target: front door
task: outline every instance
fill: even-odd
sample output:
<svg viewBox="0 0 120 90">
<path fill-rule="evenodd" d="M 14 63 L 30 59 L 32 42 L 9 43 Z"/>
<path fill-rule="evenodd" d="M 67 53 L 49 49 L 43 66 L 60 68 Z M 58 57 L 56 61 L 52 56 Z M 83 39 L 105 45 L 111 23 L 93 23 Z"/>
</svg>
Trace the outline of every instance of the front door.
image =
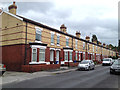
<svg viewBox="0 0 120 90">
<path fill-rule="evenodd" d="M 59 51 L 57 49 L 56 54 L 56 60 L 58 64 L 59 61 Z"/>
<path fill-rule="evenodd" d="M 50 50 L 50 61 L 54 61 L 54 50 Z"/>
</svg>

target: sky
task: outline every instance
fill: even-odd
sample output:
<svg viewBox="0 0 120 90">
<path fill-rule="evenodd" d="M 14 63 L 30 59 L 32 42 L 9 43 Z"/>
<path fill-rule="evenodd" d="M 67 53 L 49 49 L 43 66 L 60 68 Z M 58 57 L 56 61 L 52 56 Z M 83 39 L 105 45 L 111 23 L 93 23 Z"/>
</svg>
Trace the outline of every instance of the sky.
<svg viewBox="0 0 120 90">
<path fill-rule="evenodd" d="M 108 44 L 112 44 L 116 46 L 118 45 L 118 4 L 119 0 L 15 0 L 13 1 L 16 1 L 17 9 L 17 14 L 41 23 L 57 29 L 60 30 L 60 28 L 61 24 L 65 24 L 65 25 L 67 28 L 67 32 L 70 34 L 75 35 L 76 30 L 81 32 L 81 38 L 84 39 L 85 39 L 86 36 L 90 36 L 91 39 L 92 37 L 92 35 L 95 34 L 100 42 Z M 1 7 L 6 11 L 8 11 L 8 6 L 12 4 L 13 0 L 0 0 L 0 7 Z M 120 37 L 119 38 L 120 40 Z"/>
</svg>

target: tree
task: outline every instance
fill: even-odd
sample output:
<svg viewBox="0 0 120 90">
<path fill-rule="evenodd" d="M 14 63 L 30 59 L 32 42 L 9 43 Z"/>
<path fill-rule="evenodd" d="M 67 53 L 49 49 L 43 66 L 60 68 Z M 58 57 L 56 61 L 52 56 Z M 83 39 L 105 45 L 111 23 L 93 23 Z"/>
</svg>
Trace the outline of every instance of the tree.
<svg viewBox="0 0 120 90">
<path fill-rule="evenodd" d="M 96 35 L 92 35 L 92 42 L 97 41 L 98 41 L 97 36 Z"/>
</svg>

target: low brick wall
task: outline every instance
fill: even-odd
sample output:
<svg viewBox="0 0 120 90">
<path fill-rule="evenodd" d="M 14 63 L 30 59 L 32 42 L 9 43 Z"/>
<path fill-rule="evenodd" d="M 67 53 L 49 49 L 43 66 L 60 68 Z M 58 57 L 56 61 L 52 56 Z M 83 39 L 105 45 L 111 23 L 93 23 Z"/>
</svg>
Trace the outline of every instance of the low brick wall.
<svg viewBox="0 0 120 90">
<path fill-rule="evenodd" d="M 69 62 L 69 66 L 72 67 L 78 66 L 79 62 L 74 62 L 76 63 L 72 62 Z M 65 62 L 65 66 L 68 66 L 68 62 Z"/>
<path fill-rule="evenodd" d="M 55 69 L 60 68 L 60 65 L 58 64 L 52 64 L 48 65 L 22 65 L 22 71 L 25 72 L 34 72 L 46 70 Z"/>
</svg>

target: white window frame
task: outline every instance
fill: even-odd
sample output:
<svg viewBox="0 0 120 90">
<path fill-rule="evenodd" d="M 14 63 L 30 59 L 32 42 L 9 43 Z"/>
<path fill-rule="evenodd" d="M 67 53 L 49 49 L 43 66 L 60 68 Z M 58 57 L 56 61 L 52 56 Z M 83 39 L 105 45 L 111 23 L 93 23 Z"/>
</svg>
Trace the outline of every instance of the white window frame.
<svg viewBox="0 0 120 90">
<path fill-rule="evenodd" d="M 45 49 L 43 49 L 39 48 L 39 62 L 45 62 Z M 40 55 L 41 53 L 44 54 L 44 60 L 40 61 Z M 44 52 L 41 52 L 41 50 L 44 50 Z"/>
<path fill-rule="evenodd" d="M 69 62 L 68 61 L 68 51 L 65 51 L 65 55 L 64 53 L 65 57 L 65 61 Z M 67 54 L 67 58 L 66 60 L 66 56 Z"/>
<path fill-rule="evenodd" d="M 29 62 L 29 64 L 43 64 L 43 63 L 46 64 L 50 62 L 45 62 L 45 61 L 38 61 L 38 62 L 37 61 L 33 61 L 33 54 L 31 53 L 32 54 L 31 56 L 32 56 L 32 58 L 31 58 L 31 62 Z M 40 49 L 46 49 L 46 46 L 40 46 L 40 45 L 31 45 L 32 51 L 33 52 L 33 49 L 36 49 L 37 50 L 37 47 L 39 49 L 40 48 Z M 36 55 L 38 55 L 36 54 Z M 37 56 L 36 57 L 37 57 Z"/>
<path fill-rule="evenodd" d="M 60 35 L 57 35 L 57 46 L 60 46 Z M 58 39 L 58 37 L 59 37 L 59 38 Z M 59 42 L 59 43 L 58 44 L 58 42 Z"/>
<path fill-rule="evenodd" d="M 54 33 L 51 33 L 51 45 L 54 45 Z M 53 41 L 52 42 L 52 40 L 53 40 Z"/>
<path fill-rule="evenodd" d="M 37 48 L 32 48 L 32 58 L 31 62 L 37 62 L 37 52 Z M 36 51 L 36 61 L 33 60 L 33 49 L 35 49 Z"/>
<path fill-rule="evenodd" d="M 42 28 L 36 27 L 35 26 L 36 32 L 36 34 L 40 35 L 40 40 L 38 40 L 36 37 L 35 40 L 38 41 L 40 41 L 41 43 L 42 39 Z M 40 33 L 39 34 L 39 32 L 40 32 Z"/>
<path fill-rule="evenodd" d="M 69 60 L 72 61 L 72 52 L 69 52 Z"/>
<path fill-rule="evenodd" d="M 69 47 L 69 39 L 70 38 L 66 37 L 66 47 Z"/>
<path fill-rule="evenodd" d="M 85 42 L 83 42 L 83 50 L 85 50 Z"/>
</svg>

